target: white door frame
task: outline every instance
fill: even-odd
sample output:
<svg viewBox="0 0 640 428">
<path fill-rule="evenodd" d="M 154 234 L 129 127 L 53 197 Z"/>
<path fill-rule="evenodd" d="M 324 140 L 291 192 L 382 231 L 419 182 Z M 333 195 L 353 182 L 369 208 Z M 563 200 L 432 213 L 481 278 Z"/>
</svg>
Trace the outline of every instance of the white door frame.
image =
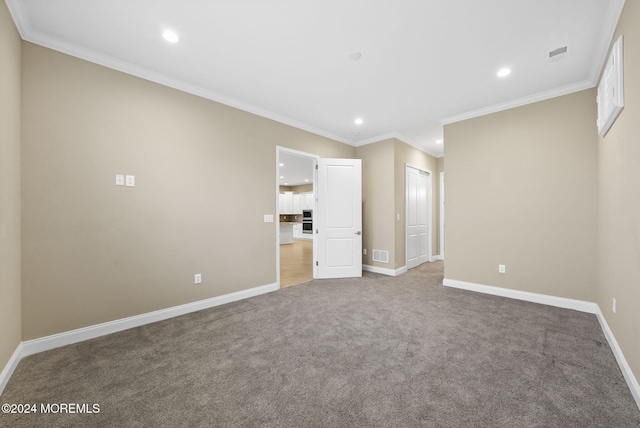
<svg viewBox="0 0 640 428">
<path fill-rule="evenodd" d="M 280 229 L 279 220 L 280 216 L 279 201 L 279 175 L 280 153 L 285 152 L 299 156 L 306 157 L 317 160 L 320 156 L 313 154 L 292 149 L 280 146 L 276 146 L 276 152 L 275 197 L 276 215 L 274 221 L 275 225 L 276 243 L 276 283 L 280 289 Z M 316 205 L 317 197 L 316 193 L 317 185 L 317 175 L 314 170 L 313 175 L 314 213 L 316 210 Z M 315 260 L 316 248 L 316 244 L 315 233 L 312 234 L 313 240 L 313 256 L 312 260 Z M 316 267 L 314 262 L 313 265 L 313 277 L 316 278 Z"/>
<path fill-rule="evenodd" d="M 408 269 L 408 258 L 409 254 L 408 247 L 408 217 L 409 213 L 408 206 L 409 202 L 408 193 L 408 179 L 407 181 L 408 167 L 428 174 L 427 203 L 428 227 L 428 261 L 430 262 L 432 258 L 433 235 L 432 230 L 432 195 L 433 193 L 432 188 L 433 184 L 432 179 L 433 175 L 431 171 L 418 167 L 408 163 L 405 163 L 405 175 L 404 173 L 405 181 L 405 228 L 404 232 L 405 236 L 405 268 Z"/>
<path fill-rule="evenodd" d="M 440 172 L 439 177 L 440 183 L 439 190 L 440 188 L 439 201 L 440 208 L 439 217 L 439 259 L 444 261 L 444 236 L 445 230 L 444 221 L 445 199 L 445 195 L 444 191 L 445 187 L 444 182 L 445 184 L 444 172 Z"/>
</svg>

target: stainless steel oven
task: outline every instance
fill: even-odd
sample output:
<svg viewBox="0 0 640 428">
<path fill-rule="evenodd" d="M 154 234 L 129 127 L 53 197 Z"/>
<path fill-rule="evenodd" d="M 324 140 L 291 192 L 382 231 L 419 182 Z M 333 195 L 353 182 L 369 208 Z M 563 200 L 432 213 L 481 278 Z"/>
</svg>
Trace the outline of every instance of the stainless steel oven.
<svg viewBox="0 0 640 428">
<path fill-rule="evenodd" d="M 302 233 L 308 234 L 312 234 L 313 232 L 313 210 L 303 210 L 302 229 Z"/>
</svg>

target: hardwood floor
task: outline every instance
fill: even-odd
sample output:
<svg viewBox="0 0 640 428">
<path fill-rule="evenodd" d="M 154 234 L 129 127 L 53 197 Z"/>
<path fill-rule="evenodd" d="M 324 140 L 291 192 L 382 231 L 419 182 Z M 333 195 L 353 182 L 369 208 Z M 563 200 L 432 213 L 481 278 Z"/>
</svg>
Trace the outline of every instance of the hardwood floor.
<svg viewBox="0 0 640 428">
<path fill-rule="evenodd" d="M 313 241 L 307 240 L 294 240 L 293 244 L 285 244 L 280 246 L 280 284 L 282 288 L 310 281 L 313 277 Z"/>
</svg>

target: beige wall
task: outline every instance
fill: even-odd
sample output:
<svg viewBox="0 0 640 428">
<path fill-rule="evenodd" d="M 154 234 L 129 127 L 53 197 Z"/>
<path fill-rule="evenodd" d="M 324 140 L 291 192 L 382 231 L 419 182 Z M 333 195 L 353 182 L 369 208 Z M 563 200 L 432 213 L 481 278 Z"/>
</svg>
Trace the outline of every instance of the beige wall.
<svg viewBox="0 0 640 428">
<path fill-rule="evenodd" d="M 276 145 L 329 157 L 354 157 L 355 148 L 307 132 L 24 42 L 23 47 L 22 187 L 23 219 L 22 239 L 23 341 L 276 282 L 276 226 L 263 222 L 263 215 L 276 213 L 275 165 Z M 115 186 L 115 174 L 136 175 L 135 188 Z M 203 283 L 197 287 L 193 284 L 193 274 L 202 273 Z"/>
<path fill-rule="evenodd" d="M 624 38 L 624 87 L 625 105 L 624 109 L 605 137 L 598 142 L 599 156 L 599 248 L 598 259 L 599 273 L 597 293 L 597 301 L 629 364 L 638 380 L 640 375 L 640 272 L 640 125 L 640 37 L 640 1 L 627 1 L 620 19 L 614 41 L 622 34 Z M 617 298 L 617 314 L 612 311 L 612 298 Z"/>
<path fill-rule="evenodd" d="M 393 138 L 379 142 L 358 147 L 355 155 L 363 161 L 363 248 L 368 249 L 368 254 L 362 258 L 364 264 L 385 269 L 395 270 L 406 266 L 406 248 L 405 213 L 406 209 L 405 182 L 405 163 L 430 172 L 434 175 L 432 180 L 433 206 L 432 222 L 433 244 L 432 255 L 438 255 L 437 201 L 438 195 L 437 159 L 397 139 Z M 389 251 L 389 263 L 372 262 L 372 249 Z M 396 220 L 399 214 L 401 220 Z"/>
<path fill-rule="evenodd" d="M 593 89 L 445 126 L 446 191 L 445 278 L 587 301 L 595 301 L 597 213 L 597 155 L 595 90 Z M 498 264 L 506 264 L 506 274 L 498 274 Z"/>
<path fill-rule="evenodd" d="M 394 140 L 394 166 L 395 198 L 394 202 L 395 208 L 395 213 L 400 215 L 400 220 L 395 220 L 395 232 L 396 240 L 395 244 L 396 264 L 396 268 L 406 266 L 406 221 L 405 164 L 430 172 L 432 177 L 432 255 L 438 255 L 438 230 L 437 215 L 439 178 L 436 173 L 437 169 L 437 159 L 399 140 Z"/>
<path fill-rule="evenodd" d="M 356 148 L 356 156 L 362 160 L 363 202 L 363 248 L 367 250 L 367 255 L 363 255 L 363 264 L 376 267 L 395 270 L 396 264 L 394 226 L 394 172 L 393 168 L 394 140 L 390 139 Z M 389 252 L 389 263 L 372 262 L 373 249 L 387 251 Z"/>
<path fill-rule="evenodd" d="M 0 373 L 20 343 L 21 335 L 21 325 L 20 266 L 21 262 L 20 209 L 20 83 L 21 41 L 5 3 L 1 0 L 0 5 Z"/>
</svg>

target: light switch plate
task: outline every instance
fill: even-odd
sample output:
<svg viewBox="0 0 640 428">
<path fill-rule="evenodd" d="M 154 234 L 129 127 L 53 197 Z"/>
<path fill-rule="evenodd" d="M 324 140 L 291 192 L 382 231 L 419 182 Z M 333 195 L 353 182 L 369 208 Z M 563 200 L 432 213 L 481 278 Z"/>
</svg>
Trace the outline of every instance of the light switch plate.
<svg viewBox="0 0 640 428">
<path fill-rule="evenodd" d="M 272 223 L 274 220 L 273 215 L 264 215 L 264 222 L 267 223 Z"/>
<path fill-rule="evenodd" d="M 126 175 L 125 185 L 128 187 L 134 187 L 135 185 L 135 176 L 130 175 Z"/>
<path fill-rule="evenodd" d="M 123 186 L 125 183 L 125 176 L 123 175 L 118 175 L 120 174 L 116 175 L 116 185 L 119 186 Z"/>
</svg>

